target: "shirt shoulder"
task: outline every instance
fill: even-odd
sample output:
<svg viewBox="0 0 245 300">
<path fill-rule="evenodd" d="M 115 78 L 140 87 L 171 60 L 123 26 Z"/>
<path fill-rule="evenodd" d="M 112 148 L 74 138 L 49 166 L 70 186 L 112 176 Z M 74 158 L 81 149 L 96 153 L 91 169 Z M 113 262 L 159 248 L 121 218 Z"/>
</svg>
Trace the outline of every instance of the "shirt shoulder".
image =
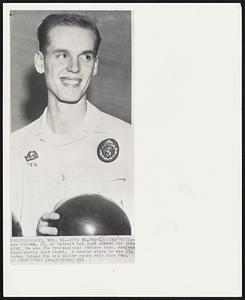
<svg viewBox="0 0 245 300">
<path fill-rule="evenodd" d="M 95 118 L 97 118 L 96 122 L 98 126 L 99 129 L 109 132 L 113 133 L 120 132 L 126 132 L 130 133 L 132 130 L 132 125 L 118 118 L 111 115 L 100 110 L 96 107 L 92 105 L 93 111 Z"/>
<path fill-rule="evenodd" d="M 10 140 L 11 138 L 11 148 L 17 150 L 21 150 L 23 146 L 24 145 L 29 141 L 27 140 L 31 140 L 33 136 L 37 133 L 38 133 L 38 129 L 40 128 L 40 118 L 37 119 L 26 126 L 19 129 L 11 133 Z"/>
</svg>

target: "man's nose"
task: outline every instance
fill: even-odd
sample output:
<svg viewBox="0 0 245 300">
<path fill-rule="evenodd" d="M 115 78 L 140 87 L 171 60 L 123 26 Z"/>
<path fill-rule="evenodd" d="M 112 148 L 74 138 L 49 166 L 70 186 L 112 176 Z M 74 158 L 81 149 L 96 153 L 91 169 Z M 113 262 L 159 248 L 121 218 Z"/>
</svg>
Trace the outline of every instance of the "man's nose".
<svg viewBox="0 0 245 300">
<path fill-rule="evenodd" d="M 73 60 L 72 58 L 69 62 L 68 67 L 67 65 L 67 70 L 71 72 L 76 73 L 80 71 L 80 67 L 79 60 L 75 58 Z"/>
</svg>

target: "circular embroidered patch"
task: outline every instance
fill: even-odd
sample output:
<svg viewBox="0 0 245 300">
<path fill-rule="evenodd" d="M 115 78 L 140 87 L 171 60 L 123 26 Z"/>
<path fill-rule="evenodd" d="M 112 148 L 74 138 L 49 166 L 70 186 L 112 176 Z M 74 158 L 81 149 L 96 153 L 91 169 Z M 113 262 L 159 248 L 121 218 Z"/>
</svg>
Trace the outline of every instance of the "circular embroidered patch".
<svg viewBox="0 0 245 300">
<path fill-rule="evenodd" d="M 104 162 L 111 162 L 113 161 L 118 157 L 119 153 L 119 147 L 118 143 L 115 139 L 111 138 L 109 138 L 104 140 L 98 145 L 97 150 L 97 154 L 100 160 Z"/>
</svg>

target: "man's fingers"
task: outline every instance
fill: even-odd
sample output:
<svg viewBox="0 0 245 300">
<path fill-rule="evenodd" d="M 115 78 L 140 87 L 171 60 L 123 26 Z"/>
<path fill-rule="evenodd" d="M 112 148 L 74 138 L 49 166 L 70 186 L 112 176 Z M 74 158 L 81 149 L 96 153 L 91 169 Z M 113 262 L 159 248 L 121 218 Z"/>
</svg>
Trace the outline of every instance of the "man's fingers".
<svg viewBox="0 0 245 300">
<path fill-rule="evenodd" d="M 52 212 L 50 213 L 44 213 L 41 217 L 38 223 L 37 228 L 37 235 L 58 235 L 58 229 L 55 227 L 49 227 L 49 221 L 56 220 L 58 220 L 60 217 L 61 216 L 57 213 Z"/>
<path fill-rule="evenodd" d="M 39 226 L 38 230 L 40 234 L 47 235 L 57 235 L 58 233 L 58 231 L 56 227 L 55 227 Z"/>
<path fill-rule="evenodd" d="M 42 218 L 41 216 L 42 221 L 44 220 L 48 221 L 49 220 L 57 220 L 61 217 L 60 216 L 58 213 L 52 212 L 50 213 L 46 213 L 42 215 Z"/>
<path fill-rule="evenodd" d="M 38 224 L 38 226 L 48 226 L 48 222 L 47 221 L 43 221 L 41 218 Z"/>
</svg>

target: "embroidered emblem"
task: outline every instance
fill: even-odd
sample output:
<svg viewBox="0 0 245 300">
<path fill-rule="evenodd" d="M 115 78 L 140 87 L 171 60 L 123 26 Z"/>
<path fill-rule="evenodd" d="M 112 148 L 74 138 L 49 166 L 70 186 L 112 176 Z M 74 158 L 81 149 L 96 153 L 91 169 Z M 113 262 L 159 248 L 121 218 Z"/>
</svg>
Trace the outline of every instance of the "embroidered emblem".
<svg viewBox="0 0 245 300">
<path fill-rule="evenodd" d="M 100 160 L 104 162 L 111 162 L 115 160 L 118 157 L 119 153 L 119 146 L 116 140 L 111 138 L 110 138 L 102 141 L 98 146 L 97 150 L 97 154 Z"/>
<path fill-rule="evenodd" d="M 24 156 L 26 161 L 30 161 L 38 158 L 39 157 L 36 151 L 34 150 L 30 151 L 29 151 L 26 156 Z"/>
</svg>

